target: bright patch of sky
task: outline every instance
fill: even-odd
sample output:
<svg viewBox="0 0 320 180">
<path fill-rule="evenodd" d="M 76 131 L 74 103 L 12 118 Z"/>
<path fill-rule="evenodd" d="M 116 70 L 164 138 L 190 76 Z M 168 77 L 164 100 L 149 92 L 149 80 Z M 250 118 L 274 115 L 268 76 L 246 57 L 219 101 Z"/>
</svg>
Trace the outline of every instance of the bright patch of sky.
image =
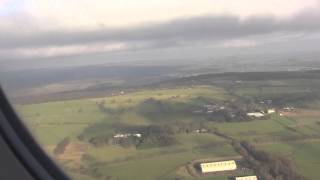
<svg viewBox="0 0 320 180">
<path fill-rule="evenodd" d="M 280 18 L 291 16 L 304 9 L 313 8 L 319 6 L 319 0 L 229 0 L 141 0 L 54 0 L 0 0 L 0 15 L 8 15 L 15 16 L 21 14 L 27 14 L 36 19 L 40 26 L 49 26 L 52 28 L 85 28 L 90 29 L 94 28 L 137 25 L 149 22 L 163 22 L 172 20 L 183 17 L 184 18 L 207 15 L 234 15 L 243 18 L 256 15 L 271 15 Z"/>
<path fill-rule="evenodd" d="M 0 0 L 0 16 L 14 16 L 21 12 L 25 8 L 26 2 L 26 0 Z"/>
</svg>

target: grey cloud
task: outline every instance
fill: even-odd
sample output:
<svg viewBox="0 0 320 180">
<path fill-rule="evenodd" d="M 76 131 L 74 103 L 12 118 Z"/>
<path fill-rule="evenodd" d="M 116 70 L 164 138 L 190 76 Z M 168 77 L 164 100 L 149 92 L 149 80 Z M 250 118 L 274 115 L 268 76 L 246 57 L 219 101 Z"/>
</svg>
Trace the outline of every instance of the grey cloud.
<svg viewBox="0 0 320 180">
<path fill-rule="evenodd" d="M 258 35 L 262 35 L 281 32 L 292 33 L 297 33 L 301 32 L 306 33 L 319 32 L 320 28 L 320 17 L 318 13 L 310 11 L 298 14 L 293 17 L 285 19 L 276 19 L 270 16 L 258 16 L 242 20 L 235 16 L 207 16 L 187 18 L 177 19 L 169 22 L 163 23 L 147 24 L 140 26 L 118 29 L 102 29 L 91 31 L 55 31 L 47 32 L 21 33 L 17 30 L 9 32 L 0 32 L 0 49 L 7 49 L 21 47 L 32 47 L 55 46 L 81 44 L 100 42 L 124 42 L 135 45 L 140 43 L 145 44 L 151 47 L 178 46 L 182 44 L 186 44 L 196 42 L 204 42 L 242 38 Z"/>
</svg>

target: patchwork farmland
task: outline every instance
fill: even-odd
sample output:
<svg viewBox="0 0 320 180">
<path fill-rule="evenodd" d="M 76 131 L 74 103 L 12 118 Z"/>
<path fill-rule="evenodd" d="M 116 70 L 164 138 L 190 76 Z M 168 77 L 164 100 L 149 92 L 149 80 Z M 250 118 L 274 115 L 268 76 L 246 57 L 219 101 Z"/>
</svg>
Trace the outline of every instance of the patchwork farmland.
<svg viewBox="0 0 320 180">
<path fill-rule="evenodd" d="M 203 75 L 166 81 L 141 88 L 129 89 L 116 89 L 109 95 L 100 97 L 53 101 L 25 104 L 16 106 L 17 111 L 26 121 L 27 126 L 48 153 L 76 179 L 85 180 L 178 180 L 224 180 L 239 176 L 252 176 L 277 178 L 278 176 L 270 166 L 274 159 L 290 165 L 289 171 L 284 173 L 280 163 L 278 171 L 297 179 L 306 179 L 315 180 L 319 177 L 320 159 L 320 120 L 320 72 L 316 71 L 307 72 L 249 73 L 230 73 L 215 75 Z M 201 162 L 216 162 L 225 160 L 236 160 L 243 168 L 228 172 L 204 174 L 194 165 Z M 266 168 L 265 173 L 254 168 L 252 163 L 256 163 Z M 249 113 L 258 113 L 262 116 L 249 116 Z M 263 153 L 267 160 L 255 155 Z M 311 81 L 303 80 L 312 77 Z M 248 161 L 251 157 L 255 161 Z"/>
</svg>

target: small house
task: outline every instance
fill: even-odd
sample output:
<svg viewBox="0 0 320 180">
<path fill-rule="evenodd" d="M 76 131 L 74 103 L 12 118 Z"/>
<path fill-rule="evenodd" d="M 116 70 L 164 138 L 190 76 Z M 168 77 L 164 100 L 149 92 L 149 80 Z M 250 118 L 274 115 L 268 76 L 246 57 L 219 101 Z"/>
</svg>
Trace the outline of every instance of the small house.
<svg viewBox="0 0 320 180">
<path fill-rule="evenodd" d="M 272 108 L 273 109 L 268 109 L 267 112 L 268 114 L 272 114 L 276 112 L 276 110 Z"/>
<path fill-rule="evenodd" d="M 259 118 L 261 117 L 264 117 L 265 116 L 264 113 L 260 112 L 251 112 L 246 114 L 248 115 L 246 116 Z"/>
<path fill-rule="evenodd" d="M 128 133 L 122 134 L 120 133 L 115 135 L 112 137 L 117 138 L 121 138 L 136 137 L 140 138 L 143 136 L 139 133 L 134 134 Z"/>
</svg>

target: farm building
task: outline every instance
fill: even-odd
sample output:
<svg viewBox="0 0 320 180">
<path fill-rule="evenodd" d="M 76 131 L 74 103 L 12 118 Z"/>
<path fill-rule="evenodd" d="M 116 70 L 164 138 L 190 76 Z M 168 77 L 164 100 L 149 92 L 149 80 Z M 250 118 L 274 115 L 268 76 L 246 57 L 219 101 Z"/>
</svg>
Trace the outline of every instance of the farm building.
<svg viewBox="0 0 320 180">
<path fill-rule="evenodd" d="M 203 128 L 195 130 L 196 133 L 207 133 L 209 131 L 206 129 Z"/>
<path fill-rule="evenodd" d="M 283 110 L 289 112 L 294 110 L 296 108 L 292 107 L 284 107 Z"/>
<path fill-rule="evenodd" d="M 136 137 L 140 138 L 142 135 L 138 133 L 137 134 L 133 134 L 128 133 L 124 134 L 117 134 L 112 137 L 117 138 L 125 138 L 132 137 Z"/>
<path fill-rule="evenodd" d="M 201 163 L 200 165 L 202 173 L 216 172 L 220 171 L 224 171 L 235 170 L 237 169 L 236 162 L 234 160 L 230 160 L 228 161 L 213 162 L 209 163 Z"/>
<path fill-rule="evenodd" d="M 244 176 L 242 177 L 235 177 L 235 180 L 258 180 L 257 176 Z"/>
<path fill-rule="evenodd" d="M 275 113 L 277 111 L 274 109 L 268 109 L 267 112 L 269 114 Z"/>
<path fill-rule="evenodd" d="M 247 113 L 247 116 L 259 118 L 260 117 L 264 117 L 265 115 L 261 112 L 250 112 L 252 113 Z"/>
</svg>

